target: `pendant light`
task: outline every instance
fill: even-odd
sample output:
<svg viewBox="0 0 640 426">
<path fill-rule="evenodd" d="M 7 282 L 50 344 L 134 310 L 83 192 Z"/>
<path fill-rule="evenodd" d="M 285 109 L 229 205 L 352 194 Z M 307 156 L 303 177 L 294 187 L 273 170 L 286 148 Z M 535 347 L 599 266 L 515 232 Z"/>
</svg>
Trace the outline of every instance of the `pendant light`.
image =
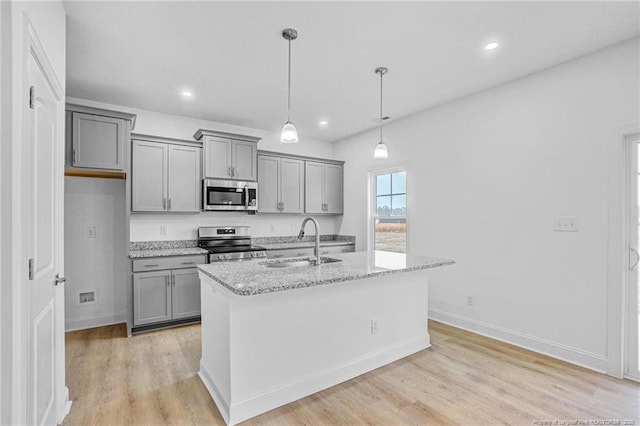
<svg viewBox="0 0 640 426">
<path fill-rule="evenodd" d="M 379 127 L 380 139 L 374 150 L 374 159 L 388 159 L 388 150 L 387 146 L 383 141 L 382 137 L 383 119 L 382 105 L 383 87 L 383 75 L 388 72 L 388 68 L 384 67 L 380 67 L 375 69 L 375 73 L 380 75 L 380 116 Z"/>
<path fill-rule="evenodd" d="M 282 31 L 282 37 L 288 41 L 288 94 L 287 117 L 287 121 L 283 126 L 281 130 L 280 141 L 283 143 L 298 143 L 298 132 L 294 124 L 290 120 L 291 89 L 291 41 L 296 39 L 299 35 L 295 29 L 287 28 Z"/>
</svg>

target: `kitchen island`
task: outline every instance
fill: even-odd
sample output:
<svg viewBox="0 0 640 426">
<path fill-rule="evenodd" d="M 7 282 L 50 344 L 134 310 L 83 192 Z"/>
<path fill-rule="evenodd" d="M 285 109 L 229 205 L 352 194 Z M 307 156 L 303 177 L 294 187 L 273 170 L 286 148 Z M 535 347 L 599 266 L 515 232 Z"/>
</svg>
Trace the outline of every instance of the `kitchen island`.
<svg viewBox="0 0 640 426">
<path fill-rule="evenodd" d="M 201 283 L 202 325 L 202 355 L 199 374 L 226 422 L 234 424 L 342 382 L 429 347 L 430 343 L 427 327 L 428 309 L 427 269 L 454 264 L 452 260 L 384 252 L 356 252 L 333 255 L 317 267 L 304 259 L 217 263 L 198 266 Z"/>
</svg>

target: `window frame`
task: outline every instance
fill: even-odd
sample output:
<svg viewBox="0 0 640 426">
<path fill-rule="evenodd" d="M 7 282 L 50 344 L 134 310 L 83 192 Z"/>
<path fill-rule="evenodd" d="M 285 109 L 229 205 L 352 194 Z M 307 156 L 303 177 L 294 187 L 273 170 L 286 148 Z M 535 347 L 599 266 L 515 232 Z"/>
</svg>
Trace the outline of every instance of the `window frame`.
<svg viewBox="0 0 640 426">
<path fill-rule="evenodd" d="M 367 250 L 371 251 L 375 251 L 375 220 L 382 218 L 391 218 L 404 219 L 406 224 L 406 236 L 405 253 L 410 253 L 410 233 L 409 235 L 410 221 L 411 201 L 413 197 L 410 194 L 410 181 L 411 171 L 409 166 L 405 163 L 400 163 L 393 165 L 388 165 L 384 167 L 373 167 L 368 169 L 367 207 L 367 217 L 365 234 L 367 237 Z M 405 184 L 406 204 L 406 212 L 404 216 L 377 216 L 377 176 L 388 174 L 397 173 L 398 172 L 405 172 L 406 176 Z"/>
</svg>

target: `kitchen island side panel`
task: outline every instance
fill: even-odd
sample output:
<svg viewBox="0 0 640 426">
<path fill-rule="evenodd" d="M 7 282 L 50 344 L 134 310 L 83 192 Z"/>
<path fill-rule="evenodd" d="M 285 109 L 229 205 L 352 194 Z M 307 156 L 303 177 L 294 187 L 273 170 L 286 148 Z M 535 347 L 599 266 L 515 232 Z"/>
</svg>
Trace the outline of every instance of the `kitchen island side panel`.
<svg viewBox="0 0 640 426">
<path fill-rule="evenodd" d="M 208 368 L 227 363 L 230 367 L 230 400 L 221 403 L 213 396 L 221 411 L 229 413 L 226 422 L 233 424 L 327 388 L 431 346 L 427 326 L 428 293 L 427 273 L 424 269 L 398 275 L 388 275 L 339 283 L 250 296 L 240 296 L 232 293 L 206 275 L 201 274 L 203 294 L 208 291 L 212 298 L 221 300 L 208 306 L 203 298 L 203 359 L 201 365 Z M 221 318 L 219 312 L 209 316 L 205 311 L 218 309 L 224 298 L 228 301 L 228 323 Z M 228 353 L 223 353 L 222 342 L 206 341 L 220 335 L 229 337 Z M 223 389 L 227 385 L 214 383 L 216 388 Z M 221 331 L 228 325 L 229 335 Z M 218 345 L 218 351 L 206 349 Z M 217 373 L 209 374 L 215 382 Z"/>
</svg>

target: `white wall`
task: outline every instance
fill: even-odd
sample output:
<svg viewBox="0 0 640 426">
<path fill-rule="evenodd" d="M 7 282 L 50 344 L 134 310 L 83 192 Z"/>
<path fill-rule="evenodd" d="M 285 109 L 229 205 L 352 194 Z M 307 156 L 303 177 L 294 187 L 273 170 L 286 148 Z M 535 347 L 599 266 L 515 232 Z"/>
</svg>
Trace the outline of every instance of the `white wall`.
<svg viewBox="0 0 640 426">
<path fill-rule="evenodd" d="M 122 258 L 126 241 L 126 234 L 123 225 L 126 219 L 125 210 L 125 181 L 114 179 L 92 179 L 68 177 L 65 180 L 65 203 L 67 207 L 65 217 L 65 240 L 66 260 L 65 269 L 67 281 L 65 290 L 66 324 L 66 331 L 122 322 L 126 321 L 126 272 L 122 270 Z M 96 295 L 96 302 L 79 304 L 79 293 L 93 290 Z M 95 238 L 90 238 L 87 227 L 95 227 Z"/>
<path fill-rule="evenodd" d="M 253 236 L 273 236 L 297 234 L 303 215 L 258 214 L 251 215 L 229 212 L 202 212 L 204 213 L 180 215 L 174 214 L 144 214 L 132 213 L 130 221 L 130 241 L 195 239 L 197 226 L 234 225 L 251 225 Z M 102 108 L 111 109 L 137 114 L 134 133 L 193 140 L 193 134 L 200 128 L 244 134 L 262 138 L 258 144 L 258 149 L 301 155 L 333 159 L 333 147 L 331 143 L 316 140 L 304 139 L 298 144 L 283 144 L 279 142 L 279 134 L 271 132 L 185 117 L 114 105 L 74 98 L 67 98 L 67 102 Z M 340 218 L 321 218 L 321 233 L 326 234 L 336 233 L 340 225 Z M 166 226 L 167 232 L 164 236 L 160 234 L 160 226 Z M 183 102 L 179 98 L 175 102 Z"/>
<path fill-rule="evenodd" d="M 387 125 L 385 133 L 391 156 L 387 161 L 361 160 L 363 151 L 371 153 L 378 139 L 373 131 L 336 143 L 334 155 L 345 161 L 345 214 L 340 233 L 356 235 L 361 250 L 365 239 L 367 169 L 387 164 L 404 163 L 409 168 L 409 246 L 413 252 L 456 259 L 457 265 L 431 273 L 430 313 L 432 317 L 601 370 L 605 370 L 607 337 L 607 152 L 614 127 L 636 123 L 639 119 L 639 45 L 637 39 Z M 553 232 L 555 216 L 578 216 L 581 229 L 576 233 Z M 467 294 L 473 297 L 474 307 L 466 306 Z M 393 116 L 392 104 L 386 110 Z"/>
</svg>

